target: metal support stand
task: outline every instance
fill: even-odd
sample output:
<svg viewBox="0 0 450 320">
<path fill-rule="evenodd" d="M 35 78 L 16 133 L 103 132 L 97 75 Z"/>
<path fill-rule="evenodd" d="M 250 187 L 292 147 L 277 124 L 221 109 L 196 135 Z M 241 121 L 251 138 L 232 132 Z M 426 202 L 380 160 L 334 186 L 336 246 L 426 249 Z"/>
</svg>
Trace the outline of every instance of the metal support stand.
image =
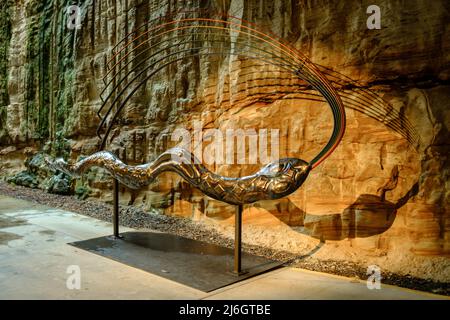
<svg viewBox="0 0 450 320">
<path fill-rule="evenodd" d="M 120 234 L 119 233 L 119 182 L 117 179 L 113 179 L 113 236 L 116 238 L 121 238 Z"/>
<path fill-rule="evenodd" d="M 248 272 L 242 270 L 242 219 L 243 205 L 238 205 L 235 216 L 235 232 L 234 255 L 234 262 L 233 275 L 240 276 Z M 119 182 L 117 179 L 113 179 L 113 237 L 119 239 L 123 237 L 119 233 Z"/>
<path fill-rule="evenodd" d="M 243 205 L 238 205 L 235 217 L 235 232 L 234 255 L 234 267 L 233 274 L 239 276 L 248 272 L 242 270 L 242 240 L 241 242 L 242 236 L 242 219 Z"/>
</svg>

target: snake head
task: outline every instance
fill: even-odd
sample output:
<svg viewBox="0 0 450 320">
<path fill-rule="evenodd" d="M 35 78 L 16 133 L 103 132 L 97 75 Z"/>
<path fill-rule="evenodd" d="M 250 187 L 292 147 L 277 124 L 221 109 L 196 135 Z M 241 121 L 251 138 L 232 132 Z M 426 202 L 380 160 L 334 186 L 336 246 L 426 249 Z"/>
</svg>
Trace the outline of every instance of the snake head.
<svg viewBox="0 0 450 320">
<path fill-rule="evenodd" d="M 294 175 L 294 180 L 296 181 L 297 187 L 297 188 L 301 186 L 306 179 L 309 173 L 312 168 L 310 164 L 300 159 L 294 159 L 292 160 L 297 160 L 292 163 Z"/>
<path fill-rule="evenodd" d="M 284 158 L 269 164 L 261 170 L 261 173 L 266 176 L 270 177 L 270 192 L 272 198 L 280 198 L 293 192 L 301 186 L 306 179 L 311 168 L 309 164 L 301 159 L 293 158 Z"/>
</svg>

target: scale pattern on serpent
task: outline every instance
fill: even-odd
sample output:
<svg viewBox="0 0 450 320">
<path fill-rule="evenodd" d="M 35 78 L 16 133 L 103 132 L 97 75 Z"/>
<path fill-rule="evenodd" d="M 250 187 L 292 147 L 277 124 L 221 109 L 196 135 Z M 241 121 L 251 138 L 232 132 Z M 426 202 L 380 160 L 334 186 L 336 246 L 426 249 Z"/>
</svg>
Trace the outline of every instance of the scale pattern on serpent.
<svg viewBox="0 0 450 320">
<path fill-rule="evenodd" d="M 128 187 L 134 189 L 139 189 L 154 182 L 159 174 L 169 171 L 177 173 L 190 184 L 214 199 L 237 205 L 255 202 L 261 200 L 278 199 L 290 194 L 299 188 L 307 178 L 311 167 L 307 162 L 296 158 L 282 158 L 265 166 L 253 175 L 241 177 L 224 177 L 210 171 L 190 152 L 184 149 L 176 147 L 168 150 L 149 163 L 135 166 L 131 166 L 124 163 L 113 154 L 106 151 L 97 152 L 71 165 L 60 158 L 53 162 L 49 162 L 50 166 L 74 177 L 79 177 L 91 167 L 95 166 L 104 168 L 115 178 Z"/>
</svg>

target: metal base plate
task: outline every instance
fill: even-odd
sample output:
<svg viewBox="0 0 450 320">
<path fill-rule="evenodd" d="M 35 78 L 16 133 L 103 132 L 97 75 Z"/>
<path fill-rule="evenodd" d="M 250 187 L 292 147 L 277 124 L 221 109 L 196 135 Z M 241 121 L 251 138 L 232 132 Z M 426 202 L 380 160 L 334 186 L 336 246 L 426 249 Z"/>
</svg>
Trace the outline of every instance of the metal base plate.
<svg viewBox="0 0 450 320">
<path fill-rule="evenodd" d="M 207 292 L 241 281 L 281 266 L 282 262 L 274 261 L 242 252 L 242 268 L 246 273 L 239 275 L 232 273 L 233 267 L 233 250 L 215 245 L 164 233 L 148 232 L 127 232 L 120 234 L 124 237 L 120 239 L 112 236 L 102 237 L 70 243 L 70 245 L 89 251 L 125 264 L 180 283 Z"/>
</svg>

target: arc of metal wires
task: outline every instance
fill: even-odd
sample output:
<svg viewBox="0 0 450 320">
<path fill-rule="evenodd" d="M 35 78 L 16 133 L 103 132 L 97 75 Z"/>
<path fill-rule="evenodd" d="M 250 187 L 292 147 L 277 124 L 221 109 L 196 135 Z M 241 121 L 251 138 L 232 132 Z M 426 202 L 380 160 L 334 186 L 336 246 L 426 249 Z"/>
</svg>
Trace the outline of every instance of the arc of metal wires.
<svg viewBox="0 0 450 320">
<path fill-rule="evenodd" d="M 115 97 L 111 103 L 111 107 L 108 110 L 100 123 L 99 128 L 103 126 L 106 120 L 107 115 L 111 112 L 113 105 L 118 101 L 122 94 L 124 94 L 129 85 L 133 83 L 136 80 L 148 70 L 153 67 L 159 62 L 162 62 L 167 59 L 167 57 L 175 56 L 181 53 L 195 51 L 195 50 L 214 49 L 220 49 L 222 48 L 208 47 L 201 46 L 203 47 L 192 48 L 180 50 L 169 54 L 163 57 L 152 63 L 148 66 L 144 68 L 121 90 L 119 94 L 115 96 Z M 125 77 L 121 78 L 118 82 L 114 87 L 110 94 L 105 98 L 103 107 L 107 101 L 112 98 L 112 94 L 127 77 L 126 75 Z M 197 53 L 191 55 L 186 55 L 182 58 L 176 60 L 178 61 L 190 56 L 200 55 Z M 289 65 L 277 64 L 278 66 L 283 67 L 289 67 Z M 224 51 L 215 54 L 225 55 Z M 268 57 L 258 56 L 263 60 Z M 242 55 L 242 50 L 238 55 Z M 134 68 L 138 69 L 139 65 Z M 232 55 L 235 53 L 227 53 Z M 99 131 L 96 132 L 99 134 Z M 209 55 L 213 55 L 212 53 Z"/>
<path fill-rule="evenodd" d="M 153 46 L 137 54 L 134 59 L 129 61 L 113 74 L 112 79 L 106 83 L 106 87 L 102 91 L 100 95 L 102 98 L 103 102 L 106 102 L 112 95 L 119 86 L 128 78 L 128 74 L 117 80 L 116 76 L 120 76 L 127 66 L 134 61 L 140 55 L 149 51 Z M 139 70 L 144 71 L 139 67 L 148 62 L 153 60 L 150 59 L 164 52 L 165 50 L 177 47 L 183 45 L 192 43 L 192 39 L 187 41 L 183 41 L 171 44 L 165 47 L 154 52 L 144 60 L 135 65 L 131 71 Z M 263 49 L 253 46 L 242 40 L 239 41 L 247 47 L 269 54 L 270 58 L 277 61 L 286 62 L 286 66 L 292 66 L 292 62 L 282 57 L 275 56 L 271 55 L 273 53 Z M 103 99 L 103 94 L 110 85 L 114 85 L 107 97 Z M 202 47 L 192 48 L 185 49 L 184 52 L 199 50 L 207 48 L 203 46 Z M 177 38 L 182 37 L 182 34 L 163 41 L 157 43 L 161 44 Z M 217 43 L 223 43 L 224 40 L 208 40 L 208 42 Z M 105 105 L 104 103 L 97 113 L 98 115 L 102 110 Z M 183 52 L 179 51 L 174 53 L 170 53 L 169 55 L 177 54 Z M 227 35 L 220 34 L 213 34 L 218 35 L 225 37 Z M 279 66 L 283 65 L 280 62 Z M 211 34 L 209 33 L 202 33 L 205 34 Z M 149 65 L 146 69 L 150 68 Z M 229 48 L 226 49 L 230 50 Z"/>
<path fill-rule="evenodd" d="M 401 116 L 400 112 L 378 95 L 368 88 L 364 88 L 350 78 L 331 69 L 316 64 L 320 71 L 327 76 L 330 81 L 336 88 L 341 96 L 345 106 L 354 109 L 367 115 L 383 123 L 388 127 L 402 135 L 413 147 L 417 148 L 420 144 L 420 137 L 414 128 L 406 118 Z M 232 19 L 251 26 L 256 26 L 255 24 L 237 17 L 233 14 L 223 13 L 206 9 L 198 9 L 200 10 L 190 11 L 181 10 L 175 11 L 165 16 L 160 17 L 140 26 L 125 36 L 122 40 L 117 43 L 113 49 L 114 56 L 109 61 L 114 59 L 116 55 L 120 54 L 127 45 L 125 45 L 117 52 L 115 52 L 119 45 L 127 41 L 130 37 L 134 36 L 134 39 L 126 44 L 131 43 L 142 35 L 135 37 L 139 30 L 155 24 L 160 25 L 164 21 L 166 22 L 177 16 L 187 16 L 193 14 L 208 16 L 214 15 L 219 16 L 225 19 Z M 287 44 L 273 33 L 269 31 L 265 33 L 277 39 L 282 43 Z M 350 87 L 353 91 L 347 92 L 343 90 Z M 299 52 L 299 50 L 291 48 Z"/>
<path fill-rule="evenodd" d="M 399 112 L 389 106 L 390 110 L 386 110 L 387 103 L 374 93 L 369 90 L 360 88 L 354 83 L 351 85 L 363 93 L 356 93 L 353 91 L 346 92 L 341 89 L 350 86 L 350 82 L 342 82 L 347 79 L 342 79 L 337 76 L 327 72 L 323 72 L 332 77 L 331 81 L 337 89 L 343 101 L 345 106 L 363 113 L 377 120 L 382 122 L 392 129 L 396 131 L 406 138 L 412 145 L 416 145 L 418 140 L 417 134 L 412 133 L 414 129 L 405 118 L 401 118 Z M 290 74 L 290 72 L 281 70 L 277 70 L 275 71 L 264 71 L 266 72 L 285 73 Z M 277 78 L 273 77 L 269 80 L 286 80 L 286 78 Z M 240 73 L 240 77 L 245 77 L 247 73 Z M 190 43 L 190 41 L 179 43 L 174 45 Z M 259 85 L 260 89 L 269 85 Z M 314 95 L 318 97 L 322 97 L 319 95 L 311 93 L 310 96 Z M 123 67 L 116 73 L 120 75 L 120 71 L 125 67 Z M 174 39 L 180 37 L 178 36 L 168 39 Z M 319 98 L 319 101 L 326 101 L 323 99 Z M 325 71 L 330 70 L 323 67 Z M 127 64 L 129 64 L 133 61 L 128 61 Z M 256 79 L 246 80 L 247 81 L 252 81 Z M 272 86 L 279 86 L 277 83 Z M 384 103 L 380 104 L 380 99 Z M 291 95 L 296 92 L 290 92 Z M 241 67 L 242 71 L 245 67 Z M 350 78 L 346 80 L 352 81 Z M 338 81 L 334 80 L 335 77 Z M 301 89 L 305 90 L 306 88 Z"/>
<path fill-rule="evenodd" d="M 122 106 L 123 106 L 131 95 L 135 92 L 138 87 L 136 87 L 134 91 L 133 89 L 133 93 L 132 91 L 123 102 Z M 110 127 L 109 127 L 106 134 L 107 135 L 109 131 Z M 184 58 L 179 58 L 181 59 L 177 59 L 175 60 L 180 60 Z M 117 113 L 120 112 L 120 109 L 119 109 Z M 211 55 L 211 53 L 208 53 L 208 55 Z M 224 53 L 220 53 L 218 54 L 222 54 Z M 142 81 L 144 82 L 147 80 Z"/>
<path fill-rule="evenodd" d="M 371 91 L 373 90 L 360 87 L 355 81 L 346 76 L 323 66 L 315 65 L 325 74 L 340 81 L 330 79 L 331 83 L 339 87 L 346 87 L 350 86 L 354 89 L 351 93 L 341 92 L 339 94 L 346 96 L 344 100 L 348 106 L 356 106 L 359 102 L 364 108 L 353 108 L 356 110 L 360 111 L 385 124 L 392 129 L 396 131 L 406 138 L 416 149 L 420 142 L 420 137 L 406 118 L 400 116 L 400 113 L 396 110 L 388 103 L 378 95 Z M 231 15 L 223 14 L 222 15 L 254 26 L 254 24 Z M 350 102 L 350 100 L 360 100 L 355 104 Z M 269 35 L 276 37 L 273 33 L 268 32 Z M 202 13 L 212 13 L 206 10 Z M 176 12 L 173 14 L 177 14 L 180 12 Z M 282 42 L 282 38 L 278 40 Z M 358 91 L 356 94 L 354 90 Z M 376 109 L 377 106 L 380 110 Z"/>
<path fill-rule="evenodd" d="M 372 117 L 376 118 L 377 120 L 377 116 L 380 116 L 376 114 L 374 115 L 369 113 L 371 112 L 364 112 L 367 114 Z M 392 126 L 392 121 L 391 119 L 388 123 L 387 121 L 387 125 L 392 127 L 395 128 L 395 124 L 393 125 Z M 353 105 L 357 107 L 353 108 L 360 111 L 364 111 L 364 109 L 362 110 L 357 108 L 358 105 L 357 104 Z M 352 103 L 350 102 L 348 102 L 347 105 L 352 105 Z"/>
<path fill-rule="evenodd" d="M 105 82 L 106 86 L 109 86 L 117 74 L 119 73 L 128 65 L 139 56 L 157 46 L 164 43 L 180 37 L 185 37 L 185 35 L 175 35 L 175 36 L 161 41 L 155 44 L 153 44 L 145 50 L 140 52 L 123 66 L 121 66 L 121 62 L 128 56 L 134 52 L 140 47 L 151 40 L 156 37 L 162 36 L 171 32 L 197 28 L 206 28 L 223 30 L 233 32 L 237 32 L 242 34 L 251 35 L 250 33 L 234 29 L 217 26 L 190 25 L 186 26 L 178 26 L 160 33 L 153 33 L 152 38 L 142 42 L 128 51 L 120 57 L 119 61 L 115 63 L 112 67 L 110 67 L 103 80 L 107 77 L 112 70 L 119 64 L 120 68 L 108 83 Z M 194 36 L 203 35 L 224 37 L 229 37 L 229 34 L 220 33 L 204 32 L 200 33 L 195 30 Z M 190 40 L 190 41 L 172 44 L 163 48 L 163 50 L 183 44 L 190 43 L 194 40 Z M 166 22 L 163 26 L 167 26 L 182 22 L 189 22 L 193 19 L 189 19 L 189 20 Z M 114 55 L 117 56 L 127 48 L 124 47 Z M 153 31 L 160 28 L 159 26 L 146 32 Z M 286 57 L 274 57 L 280 59 L 287 60 Z M 201 22 L 210 22 L 211 18 L 206 20 Z M 160 50 L 152 54 L 152 56 L 162 51 Z M 259 40 L 265 41 L 260 37 L 255 37 Z M 134 41 L 138 40 L 141 36 L 136 37 Z M 237 39 L 236 43 L 243 40 L 241 39 Z M 127 46 L 131 46 L 132 42 L 129 42 Z M 206 40 L 212 42 L 215 40 Z M 262 43 L 263 45 L 267 45 L 267 43 Z M 107 63 L 111 62 L 111 60 Z"/>
<path fill-rule="evenodd" d="M 153 70 L 144 80 L 140 81 L 136 87 L 131 91 L 121 103 L 112 117 L 110 124 L 107 128 L 102 141 L 102 148 L 104 145 L 105 139 L 108 135 L 114 122 L 114 121 L 127 102 L 137 90 L 153 76 L 160 71 L 165 67 L 175 62 L 183 60 L 187 57 L 193 56 L 206 55 L 210 56 L 215 55 L 220 55 L 222 56 L 227 54 L 232 55 L 235 53 L 224 53 L 222 50 L 221 52 L 211 53 L 197 53 L 189 55 L 174 59 Z M 112 106 L 108 109 L 107 114 L 111 112 L 112 108 L 122 94 L 124 94 L 128 86 L 127 86 L 121 90 L 121 91 L 115 98 L 112 102 Z M 243 55 L 257 59 L 264 60 L 264 58 L 260 56 L 249 56 L 240 51 L 239 55 Z M 191 49 L 184 49 L 176 52 L 170 55 L 175 55 L 182 52 L 191 51 Z M 146 68 L 134 78 L 132 82 L 145 72 L 149 68 Z M 99 128 L 104 125 L 106 120 L 106 115 L 100 123 Z M 167 59 L 167 56 L 158 60 L 157 62 L 163 61 Z M 203 49 L 205 47 L 198 47 Z M 207 47 L 210 49 L 213 47 Z M 150 67 L 154 65 L 152 64 Z"/>
<path fill-rule="evenodd" d="M 373 92 L 364 88 L 357 87 L 357 83 L 343 82 L 339 75 L 330 75 L 330 80 L 338 91 L 345 106 L 346 107 L 362 113 L 384 124 L 404 137 L 412 146 L 416 147 L 420 143 L 420 138 L 413 127 L 406 118 L 401 117 L 401 114 L 381 98 Z M 283 88 L 291 88 L 291 90 L 298 89 L 294 91 L 283 90 L 282 92 L 288 94 L 295 94 L 299 95 L 304 94 L 305 89 L 312 91 L 306 95 L 311 96 L 315 96 L 317 101 L 326 101 L 321 95 L 313 92 L 311 86 L 305 86 L 298 83 L 292 84 L 283 84 Z M 272 80 L 273 84 L 257 84 L 253 86 L 246 86 L 247 90 L 258 88 L 263 89 L 267 87 L 280 87 L 280 81 L 293 80 L 283 77 L 278 77 L 272 76 L 264 80 Z M 245 79 L 246 76 L 257 72 L 258 71 L 242 72 L 238 75 L 244 79 L 234 85 L 238 86 L 242 83 L 246 83 L 254 81 L 263 80 L 257 78 Z M 276 71 L 263 71 L 266 73 L 289 73 L 281 69 Z M 247 68 L 240 66 L 241 72 Z M 350 85 L 355 89 L 347 90 Z M 236 91 L 237 94 L 245 89 Z M 205 95 L 204 98 L 208 98 L 209 95 Z M 209 88 L 215 87 L 212 84 Z M 256 66 L 252 65 L 250 67 L 254 68 Z M 259 65 L 257 67 L 261 67 L 264 65 Z M 336 78 L 339 82 L 333 79 Z"/>
<path fill-rule="evenodd" d="M 332 108 L 335 120 L 338 123 L 329 142 L 319 155 L 310 162 L 314 168 L 317 165 L 334 150 L 336 140 L 340 140 L 343 134 L 343 130 L 345 126 L 345 115 L 343 107 L 338 95 L 335 94 L 334 89 L 321 75 L 313 65 L 305 58 L 293 53 L 291 49 L 286 50 L 285 45 L 278 42 L 278 46 L 274 45 L 275 40 L 262 33 L 247 27 L 244 27 L 247 29 L 263 36 L 259 38 L 284 53 L 294 58 L 298 61 L 297 65 L 293 65 L 294 72 L 299 76 L 306 80 L 326 97 Z M 130 96 L 141 86 L 139 84 L 127 97 L 118 108 L 109 127 L 108 128 L 103 140 L 104 141 L 110 130 L 112 124 L 116 116 Z M 231 25 L 232 23 L 215 19 L 186 19 L 189 21 L 197 21 L 195 20 L 214 22 Z M 233 29 L 229 27 L 222 29 L 232 32 L 242 33 L 242 30 Z M 177 60 L 184 59 L 185 57 L 173 60 L 169 64 Z M 255 34 L 247 34 L 251 37 L 255 37 Z M 188 49 L 188 50 L 203 49 L 203 48 Z M 307 63 L 309 68 L 304 68 Z M 145 79 L 144 78 L 144 83 L 151 75 Z M 245 26 L 239 25 L 240 28 Z M 132 83 L 137 77 L 131 81 Z M 340 116 L 344 113 L 344 117 Z M 178 21 L 172 22 L 177 23 Z M 104 143 L 102 143 L 103 148 Z"/>
<path fill-rule="evenodd" d="M 356 82 L 351 79 L 328 68 L 317 65 L 330 80 L 339 92 L 343 101 L 346 106 L 359 111 L 385 124 L 392 129 L 398 132 L 410 142 L 413 146 L 417 146 L 419 142 L 419 137 L 415 130 L 406 118 L 401 117 L 400 113 L 391 106 L 378 95 L 373 92 L 369 89 L 362 88 Z M 130 60 L 116 72 L 119 73 L 125 68 L 125 66 L 130 64 L 133 60 Z M 158 44 L 183 36 L 179 35 L 160 42 Z M 342 90 L 352 87 L 352 91 L 347 92 Z M 138 53 L 135 58 L 145 52 L 145 51 Z M 179 44 L 185 44 L 191 41 L 187 41 Z M 112 78 L 108 85 L 114 80 Z M 125 55 L 120 60 L 124 60 Z M 128 51 L 127 55 L 132 53 Z M 146 51 L 152 49 L 148 48 Z"/>
</svg>

